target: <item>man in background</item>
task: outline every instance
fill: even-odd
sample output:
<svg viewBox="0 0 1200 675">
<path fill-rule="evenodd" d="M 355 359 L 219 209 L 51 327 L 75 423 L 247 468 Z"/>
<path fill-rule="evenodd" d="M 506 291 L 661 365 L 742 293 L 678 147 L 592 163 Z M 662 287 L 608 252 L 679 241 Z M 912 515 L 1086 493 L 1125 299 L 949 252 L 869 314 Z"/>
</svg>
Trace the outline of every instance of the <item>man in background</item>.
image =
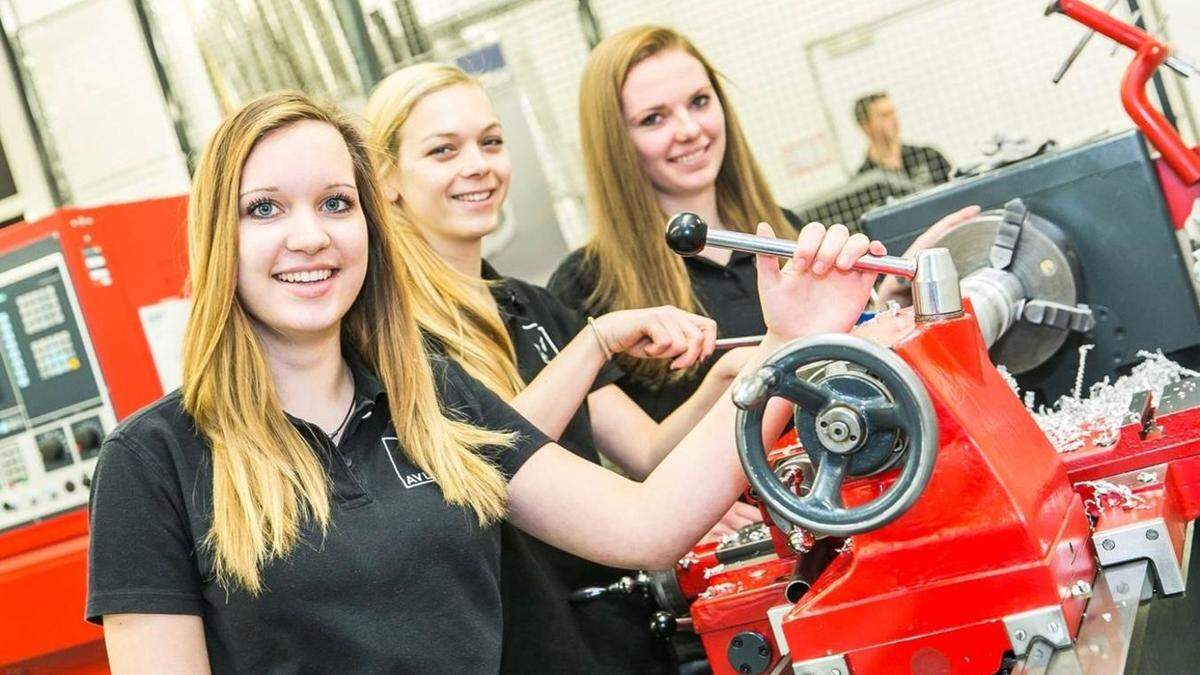
<svg viewBox="0 0 1200 675">
<path fill-rule="evenodd" d="M 932 147 L 914 146 L 902 144 L 900 137 L 899 122 L 894 104 L 886 92 L 876 92 L 861 97 L 854 104 L 855 119 L 869 142 L 866 158 L 859 170 L 859 175 L 874 169 L 882 169 L 901 172 L 907 176 L 919 190 L 945 182 L 949 179 L 951 165 L 941 153 Z"/>
</svg>

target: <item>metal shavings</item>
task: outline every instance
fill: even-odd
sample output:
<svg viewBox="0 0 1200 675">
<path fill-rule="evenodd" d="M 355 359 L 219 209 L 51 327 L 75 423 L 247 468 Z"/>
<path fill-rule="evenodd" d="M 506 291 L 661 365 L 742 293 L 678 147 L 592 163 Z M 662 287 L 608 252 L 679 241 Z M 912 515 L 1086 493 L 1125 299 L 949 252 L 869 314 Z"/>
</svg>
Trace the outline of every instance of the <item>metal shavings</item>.
<svg viewBox="0 0 1200 675">
<path fill-rule="evenodd" d="M 689 551 L 689 553 L 682 558 L 678 563 L 679 567 L 686 570 L 692 565 L 698 563 L 699 561 L 694 551 Z"/>
<path fill-rule="evenodd" d="M 852 550 L 852 538 L 848 537 L 844 540 L 842 545 L 837 549 L 837 553 L 841 553 L 846 552 Z"/>
<path fill-rule="evenodd" d="M 1104 621 L 1106 622 L 1110 622 L 1112 621 L 1112 617 L 1111 613 L 1106 612 L 1101 615 Z"/>
<path fill-rule="evenodd" d="M 697 598 L 706 600 L 718 596 L 743 591 L 742 583 L 724 582 L 712 586 L 699 594 Z"/>
<path fill-rule="evenodd" d="M 722 547 L 732 545 L 738 543 L 739 539 L 739 534 L 736 530 L 722 535 L 719 545 Z"/>
<path fill-rule="evenodd" d="M 765 523 L 759 522 L 746 527 L 742 530 L 746 541 L 751 543 L 764 540 L 770 538 L 770 532 Z"/>
<path fill-rule="evenodd" d="M 725 564 L 718 564 L 709 568 L 704 571 L 704 577 L 706 580 L 725 571 Z"/>
<path fill-rule="evenodd" d="M 1025 393 L 1024 400 L 1024 404 L 1027 410 L 1033 412 L 1034 409 L 1036 392 L 1030 390 Z"/>
<path fill-rule="evenodd" d="M 1165 387 L 1186 378 L 1200 375 L 1166 358 L 1161 351 L 1152 352 L 1140 351 L 1136 355 L 1144 360 L 1128 374 L 1110 383 L 1108 378 L 1091 386 L 1086 398 L 1078 395 L 1060 397 L 1052 410 L 1042 405 L 1033 417 L 1059 453 L 1070 452 L 1084 447 L 1089 441 L 1098 446 L 1108 446 L 1115 443 L 1124 424 L 1133 397 L 1141 391 L 1150 391 L 1157 402 Z M 1082 368 L 1076 381 L 1082 388 Z M 1081 347 L 1081 364 L 1086 353 Z"/>
<path fill-rule="evenodd" d="M 1087 354 L 1094 348 L 1095 344 L 1085 344 L 1080 346 L 1078 350 L 1079 356 L 1079 360 L 1075 382 L 1073 390 L 1073 397 L 1077 399 L 1081 398 Z"/>
<path fill-rule="evenodd" d="M 1107 481 L 1101 480 L 1097 481 L 1083 481 L 1075 485 L 1091 488 L 1092 497 L 1085 502 L 1085 508 L 1092 507 L 1098 512 L 1114 506 L 1119 506 L 1125 510 L 1144 509 L 1150 508 L 1143 497 L 1132 492 L 1131 488 L 1127 485 L 1117 484 Z"/>
</svg>

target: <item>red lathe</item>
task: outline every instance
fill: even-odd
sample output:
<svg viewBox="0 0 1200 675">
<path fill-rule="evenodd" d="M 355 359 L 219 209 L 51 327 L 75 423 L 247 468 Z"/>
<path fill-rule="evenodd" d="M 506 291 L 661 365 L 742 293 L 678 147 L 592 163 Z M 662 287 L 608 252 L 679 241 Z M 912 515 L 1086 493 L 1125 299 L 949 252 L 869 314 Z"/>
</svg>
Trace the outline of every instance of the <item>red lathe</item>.
<svg viewBox="0 0 1200 675">
<path fill-rule="evenodd" d="M 975 312 L 1004 299 L 975 284 L 961 284 L 946 248 L 920 252 L 913 275 L 914 309 L 882 313 L 847 336 L 820 336 L 788 344 L 736 388 L 739 452 L 755 498 L 763 509 L 773 545 L 745 541 L 700 547 L 678 565 L 676 586 L 660 584 L 659 597 L 690 604 L 690 629 L 701 638 L 714 673 L 879 674 L 883 673 L 1124 672 L 1137 606 L 1152 594 L 1171 595 L 1183 592 L 1183 561 L 1193 521 L 1200 513 L 1200 397 L 1188 379 L 1169 389 L 1157 411 L 1141 396 L 1116 442 L 1060 455 L 990 359 Z M 679 253 L 693 252 L 708 245 L 786 256 L 779 241 L 706 231 L 703 222 L 690 215 L 673 219 L 667 240 Z M 768 453 L 761 440 L 764 409 L 772 397 L 794 403 L 796 431 Z"/>
</svg>

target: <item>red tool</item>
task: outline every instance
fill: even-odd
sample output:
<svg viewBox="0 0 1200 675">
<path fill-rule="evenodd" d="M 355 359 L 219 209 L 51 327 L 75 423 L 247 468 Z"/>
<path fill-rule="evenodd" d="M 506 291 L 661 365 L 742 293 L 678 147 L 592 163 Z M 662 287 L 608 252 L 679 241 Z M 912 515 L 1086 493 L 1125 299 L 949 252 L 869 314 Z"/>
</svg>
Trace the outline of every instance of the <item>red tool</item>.
<svg viewBox="0 0 1200 675">
<path fill-rule="evenodd" d="M 1200 153 L 1188 147 L 1159 111 L 1152 106 L 1146 92 L 1146 84 L 1159 66 L 1166 62 L 1186 73 L 1195 67 L 1172 56 L 1172 49 L 1143 30 L 1120 21 L 1080 0 L 1054 0 L 1047 9 L 1047 13 L 1059 12 L 1133 50 L 1135 55 L 1122 80 L 1120 89 L 1123 106 L 1135 123 L 1162 154 L 1165 161 L 1188 186 L 1200 182 Z"/>
</svg>

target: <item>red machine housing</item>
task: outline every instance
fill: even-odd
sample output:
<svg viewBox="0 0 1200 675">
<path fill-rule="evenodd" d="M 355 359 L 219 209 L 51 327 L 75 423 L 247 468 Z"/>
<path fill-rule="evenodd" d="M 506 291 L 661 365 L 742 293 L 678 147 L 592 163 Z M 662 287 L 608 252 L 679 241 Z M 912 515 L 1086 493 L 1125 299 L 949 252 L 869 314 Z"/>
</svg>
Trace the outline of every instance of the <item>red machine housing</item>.
<svg viewBox="0 0 1200 675">
<path fill-rule="evenodd" d="M 1098 565 L 1093 533 L 1122 529 L 1132 521 L 1162 519 L 1177 561 L 1183 560 L 1185 527 L 1200 514 L 1200 406 L 1163 414 L 1147 432 L 1139 422 L 1125 427 L 1117 444 L 1059 455 L 990 362 L 973 316 L 920 324 L 907 312 L 887 320 L 906 324 L 897 339 L 894 324 L 885 331 L 867 322 L 856 332 L 890 347 L 910 365 L 928 390 L 938 417 L 940 448 L 933 475 L 914 508 L 883 528 L 849 538 L 795 605 L 783 593 L 803 559 L 787 548 L 735 565 L 717 568 L 699 548 L 677 572 L 682 590 L 695 600 L 690 609 L 695 633 L 701 638 L 715 674 L 742 672 L 729 659 L 731 641 L 752 632 L 766 639 L 774 660 L 786 653 L 793 664 L 842 654 L 851 673 L 995 673 L 1012 648 L 1004 619 L 1035 610 L 1061 611 L 1065 631 L 1075 635 L 1087 598 L 1071 589 L 1094 580 Z M 1146 503 L 1137 509 L 1106 508 L 1087 482 L 1100 479 L 1130 484 Z M 881 493 L 896 476 L 894 472 L 846 483 L 842 496 L 849 507 Z M 777 543 L 786 539 L 775 525 L 770 526 Z M 791 437 L 779 443 L 797 453 Z M 696 577 L 705 577 L 707 586 L 697 590 Z"/>
<path fill-rule="evenodd" d="M 186 278 L 186 198 L 178 197 L 127 204 L 63 210 L 36 222 L 19 223 L 0 230 L 0 254 L 6 254 L 47 238 L 58 239 L 115 417 L 119 420 L 164 394 L 138 309 L 183 295 Z M 78 673 L 107 672 L 101 629 L 83 621 L 86 584 L 87 520 L 85 506 L 79 505 L 67 511 L 0 531 L 0 673 Z"/>
</svg>

